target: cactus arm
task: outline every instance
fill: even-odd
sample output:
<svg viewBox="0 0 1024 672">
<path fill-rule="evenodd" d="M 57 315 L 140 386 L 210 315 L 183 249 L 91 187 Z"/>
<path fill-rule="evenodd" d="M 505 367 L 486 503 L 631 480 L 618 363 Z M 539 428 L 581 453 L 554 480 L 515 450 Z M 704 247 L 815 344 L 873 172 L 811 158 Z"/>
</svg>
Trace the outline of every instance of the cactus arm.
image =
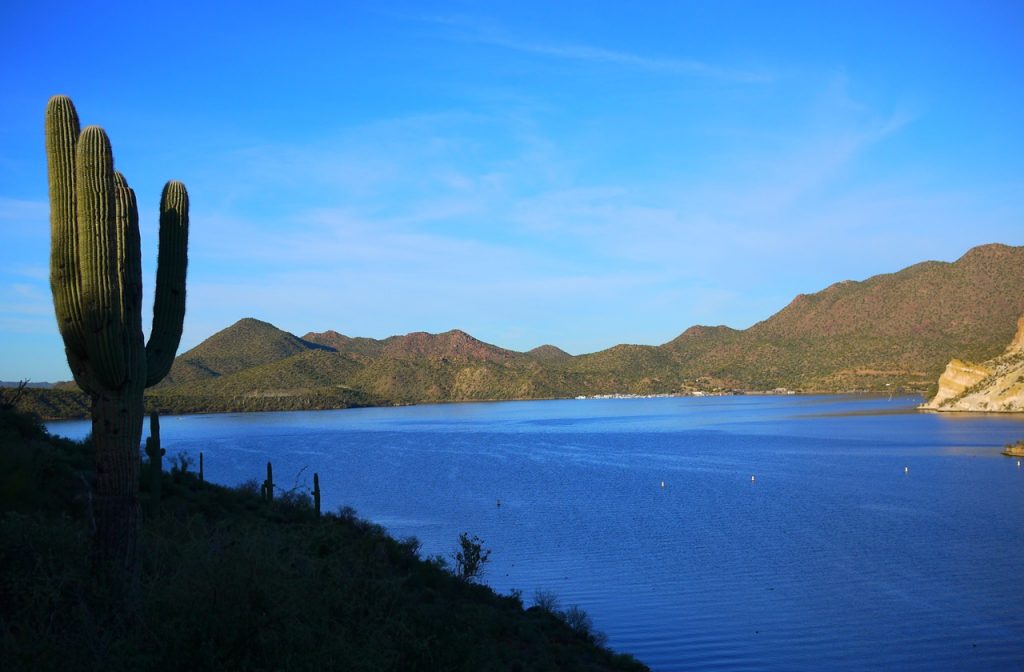
<svg viewBox="0 0 1024 672">
<path fill-rule="evenodd" d="M 86 359 L 81 358 L 70 347 L 66 347 L 65 351 L 68 363 L 75 381 L 82 391 L 91 395 L 96 393 L 99 388 L 99 384 L 94 377 Z"/>
<path fill-rule="evenodd" d="M 79 359 L 84 357 L 85 348 L 80 297 L 80 277 L 78 261 L 78 244 L 75 175 L 75 157 L 80 128 L 79 118 L 71 101 L 65 96 L 53 96 L 47 104 L 45 130 L 51 212 L 51 286 L 58 326 L 67 350 Z"/>
<path fill-rule="evenodd" d="M 160 224 L 157 275 L 153 314 L 153 324 L 149 341 L 146 346 L 147 370 L 146 387 L 152 386 L 164 378 L 170 369 L 181 337 L 185 308 L 185 290 L 187 266 L 188 214 L 189 203 L 187 191 L 182 183 L 172 180 L 165 185 L 160 203 Z"/>
<path fill-rule="evenodd" d="M 117 256 L 116 197 L 114 183 L 113 158 L 109 140 L 102 128 L 91 126 L 82 131 L 76 151 L 76 178 L 79 254 L 81 270 L 81 295 L 86 354 L 95 377 L 103 387 L 113 390 L 121 388 L 127 379 L 129 367 L 125 327 L 121 317 L 121 288 Z"/>
<path fill-rule="evenodd" d="M 117 264 L 124 272 L 118 274 L 120 285 L 120 314 L 133 348 L 141 346 L 142 336 L 141 313 L 142 287 L 141 260 L 141 244 L 139 234 L 137 204 L 134 191 L 130 188 L 123 174 L 115 172 L 117 239 Z"/>
</svg>

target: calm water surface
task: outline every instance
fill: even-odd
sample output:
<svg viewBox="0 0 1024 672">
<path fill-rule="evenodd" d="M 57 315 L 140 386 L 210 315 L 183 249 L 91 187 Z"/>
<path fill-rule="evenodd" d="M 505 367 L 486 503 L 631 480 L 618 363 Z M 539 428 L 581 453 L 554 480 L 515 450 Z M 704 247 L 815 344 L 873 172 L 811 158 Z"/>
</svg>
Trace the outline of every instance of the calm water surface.
<svg viewBox="0 0 1024 672">
<path fill-rule="evenodd" d="M 699 669 L 736 670 L 901 669 L 1024 670 L 1024 468 L 998 454 L 1004 444 L 1024 437 L 1024 418 L 913 413 L 917 399 L 791 396 L 522 402 L 167 418 L 160 427 L 169 454 L 204 451 L 207 479 L 230 485 L 263 477 L 270 458 L 278 485 L 310 487 L 313 471 L 319 471 L 325 508 L 349 505 L 398 537 L 413 535 L 422 540 L 425 554 L 450 554 L 461 531 L 479 535 L 493 552 L 484 579 L 498 591 L 522 590 L 527 604 L 536 590 L 555 592 L 563 606 L 582 605 L 615 649 L 632 652 L 656 670 Z M 50 423 L 52 432 L 78 437 L 89 431 L 86 422 Z"/>
</svg>

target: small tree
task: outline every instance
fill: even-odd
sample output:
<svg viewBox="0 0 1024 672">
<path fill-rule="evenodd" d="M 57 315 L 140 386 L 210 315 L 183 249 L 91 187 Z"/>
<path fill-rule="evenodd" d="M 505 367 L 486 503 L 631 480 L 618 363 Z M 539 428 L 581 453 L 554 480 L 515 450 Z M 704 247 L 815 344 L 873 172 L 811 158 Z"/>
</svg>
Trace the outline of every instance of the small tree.
<svg viewBox="0 0 1024 672">
<path fill-rule="evenodd" d="M 459 535 L 459 547 L 453 555 L 455 576 L 470 583 L 483 574 L 483 565 L 488 561 L 491 551 L 483 548 L 483 541 L 475 535 L 471 537 L 465 532 Z"/>
<path fill-rule="evenodd" d="M 29 381 L 26 379 L 19 382 L 16 388 L 12 388 L 11 393 L 4 392 L 0 394 L 0 408 L 9 409 L 14 408 L 24 393 Z"/>
</svg>

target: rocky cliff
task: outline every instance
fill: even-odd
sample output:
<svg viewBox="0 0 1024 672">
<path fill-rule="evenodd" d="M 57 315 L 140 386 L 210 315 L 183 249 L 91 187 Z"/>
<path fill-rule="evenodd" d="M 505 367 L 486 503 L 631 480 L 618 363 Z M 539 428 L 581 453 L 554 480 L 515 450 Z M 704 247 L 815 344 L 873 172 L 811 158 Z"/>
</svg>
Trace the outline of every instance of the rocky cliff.
<svg viewBox="0 0 1024 672">
<path fill-rule="evenodd" d="M 1016 335 L 1003 354 L 979 364 L 968 363 L 955 359 L 950 362 L 939 379 L 938 391 L 934 398 L 921 408 L 943 411 L 1008 412 L 1024 412 L 1024 316 L 1018 322 Z"/>
</svg>

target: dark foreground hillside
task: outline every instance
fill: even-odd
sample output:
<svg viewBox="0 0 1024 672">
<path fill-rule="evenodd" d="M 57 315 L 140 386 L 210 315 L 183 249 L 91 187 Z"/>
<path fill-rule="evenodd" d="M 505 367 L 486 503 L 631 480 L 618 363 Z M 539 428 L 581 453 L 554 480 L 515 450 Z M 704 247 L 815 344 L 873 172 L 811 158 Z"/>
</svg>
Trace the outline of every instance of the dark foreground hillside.
<svg viewBox="0 0 1024 672">
<path fill-rule="evenodd" d="M 0 408 L 0 670 L 20 670 L 646 670 L 630 656 L 607 652 L 582 612 L 557 613 L 537 606 L 525 609 L 518 596 L 499 596 L 490 589 L 453 576 L 439 559 L 421 560 L 415 540 L 395 541 L 380 528 L 346 512 L 317 519 L 305 493 L 283 493 L 271 504 L 259 497 L 257 485 L 231 489 L 200 482 L 180 461 L 163 476 L 159 511 L 143 484 L 145 562 L 142 575 L 143 607 L 133 623 L 107 608 L 90 574 L 88 553 L 90 446 L 49 436 L 32 417 Z"/>
</svg>

